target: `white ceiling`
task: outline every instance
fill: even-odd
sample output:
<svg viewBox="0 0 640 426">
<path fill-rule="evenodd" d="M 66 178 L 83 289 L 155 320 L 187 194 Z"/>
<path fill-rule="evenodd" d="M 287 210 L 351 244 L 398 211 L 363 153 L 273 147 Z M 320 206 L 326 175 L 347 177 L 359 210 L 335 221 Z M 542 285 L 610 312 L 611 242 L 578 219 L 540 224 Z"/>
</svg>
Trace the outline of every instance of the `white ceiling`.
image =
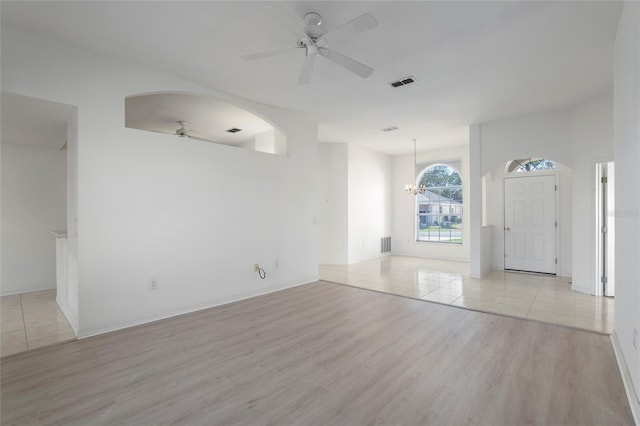
<svg viewBox="0 0 640 426">
<path fill-rule="evenodd" d="M 0 108 L 1 114 L 1 138 L 3 143 L 21 144 L 51 149 L 60 149 L 67 143 L 67 121 L 70 113 L 72 113 L 73 107 L 58 103 L 24 96 L 6 92 L 0 94 L 1 102 Z"/>
<path fill-rule="evenodd" d="M 125 125 L 128 127 L 174 134 L 179 127 L 178 121 L 187 121 L 186 128 L 190 130 L 189 135 L 214 142 L 231 145 L 235 145 L 254 140 L 255 135 L 273 129 L 271 125 L 256 115 L 222 101 L 214 100 L 209 97 L 172 93 L 162 93 L 134 96 L 127 98 L 125 104 Z M 242 130 L 236 133 L 230 133 L 226 130 L 236 127 Z"/>
<path fill-rule="evenodd" d="M 256 62 L 242 62 L 240 55 L 293 46 L 297 38 L 265 11 L 270 2 L 2 2 L 2 22 L 19 26 L 168 72 L 206 86 L 261 102 L 310 113 L 318 119 L 320 141 L 354 143 L 393 155 L 412 151 L 412 138 L 419 138 L 419 149 L 435 149 L 467 142 L 469 124 L 565 107 L 612 90 L 613 47 L 621 2 L 522 2 L 332 1 L 305 1 L 277 3 L 294 15 L 300 17 L 310 10 L 321 13 L 329 30 L 364 13 L 372 13 L 379 22 L 379 27 L 330 46 L 376 69 L 367 80 L 356 76 L 319 57 L 311 85 L 296 85 L 304 54 L 302 50 Z M 408 75 L 416 77 L 416 83 L 393 90 L 387 83 Z M 379 129 L 396 125 L 400 130 L 384 134 Z"/>
</svg>

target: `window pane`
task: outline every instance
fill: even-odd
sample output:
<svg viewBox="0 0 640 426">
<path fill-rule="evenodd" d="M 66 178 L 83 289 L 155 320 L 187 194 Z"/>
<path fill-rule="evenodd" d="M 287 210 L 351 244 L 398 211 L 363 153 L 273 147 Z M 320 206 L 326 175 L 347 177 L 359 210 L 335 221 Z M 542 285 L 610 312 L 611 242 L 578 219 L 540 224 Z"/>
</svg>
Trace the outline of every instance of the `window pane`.
<svg viewBox="0 0 640 426">
<path fill-rule="evenodd" d="M 456 243 L 462 243 L 462 217 L 463 211 L 462 182 L 458 172 L 450 166 L 444 165 L 434 165 L 424 170 L 419 183 L 425 185 L 427 189 L 424 194 L 419 194 L 416 198 L 418 216 L 417 231 L 417 240 Z"/>
<path fill-rule="evenodd" d="M 508 162 L 506 168 L 506 172 L 509 173 L 516 172 L 516 173 L 536 171 L 547 170 L 552 170 L 556 169 L 556 165 L 553 161 L 545 159 L 533 159 L 524 159 L 512 160 Z"/>
</svg>

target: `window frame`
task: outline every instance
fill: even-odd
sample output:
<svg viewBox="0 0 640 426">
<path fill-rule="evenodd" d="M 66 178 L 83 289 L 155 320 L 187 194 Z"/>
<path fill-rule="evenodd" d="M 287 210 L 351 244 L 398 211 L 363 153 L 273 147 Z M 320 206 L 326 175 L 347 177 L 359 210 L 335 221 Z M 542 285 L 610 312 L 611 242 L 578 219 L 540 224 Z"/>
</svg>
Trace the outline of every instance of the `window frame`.
<svg viewBox="0 0 640 426">
<path fill-rule="evenodd" d="M 443 198 L 448 198 L 439 193 L 430 191 L 432 189 L 454 188 L 459 191 L 460 203 L 453 199 L 449 199 L 450 202 L 441 203 L 439 199 L 437 203 L 420 203 L 420 195 L 416 195 L 414 208 L 415 218 L 414 231 L 415 229 L 415 241 L 419 243 L 438 243 L 461 246 L 464 242 L 464 228 L 462 227 L 464 215 L 464 200 L 463 196 L 464 188 L 464 184 L 461 172 L 459 168 L 447 163 L 437 162 L 425 166 L 419 174 L 415 184 L 418 185 L 423 181 L 424 174 L 434 167 L 443 166 L 453 171 L 458 177 L 460 181 L 460 185 L 430 186 L 427 187 L 427 191 L 431 192 Z M 422 236 L 424 229 L 431 229 L 433 226 L 423 226 L 430 222 L 433 224 L 436 220 L 438 224 L 447 223 L 445 227 L 439 226 L 437 231 L 438 235 L 432 239 L 430 231 L 427 237 Z M 442 231 L 449 234 L 449 239 L 442 239 Z M 459 235 L 451 235 L 454 230 L 459 230 Z M 453 218 L 455 218 L 455 223 L 451 223 Z M 430 216 L 434 221 L 429 221 Z M 445 216 L 448 220 L 444 220 Z"/>
</svg>

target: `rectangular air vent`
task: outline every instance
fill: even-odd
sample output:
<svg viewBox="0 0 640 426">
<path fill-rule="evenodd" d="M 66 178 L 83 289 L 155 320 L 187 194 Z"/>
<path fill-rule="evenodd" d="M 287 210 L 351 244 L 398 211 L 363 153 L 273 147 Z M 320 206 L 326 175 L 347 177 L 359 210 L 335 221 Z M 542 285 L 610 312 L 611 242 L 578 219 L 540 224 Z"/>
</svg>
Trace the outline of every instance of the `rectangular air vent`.
<svg viewBox="0 0 640 426">
<path fill-rule="evenodd" d="M 242 131 L 242 129 L 237 128 L 233 127 L 235 128 L 228 129 L 227 132 L 232 133 L 236 133 Z"/>
<path fill-rule="evenodd" d="M 389 83 L 391 86 L 395 88 L 403 86 L 409 84 L 413 83 L 416 81 L 414 77 L 410 76 L 403 78 L 393 82 Z"/>
<path fill-rule="evenodd" d="M 398 127 L 394 126 L 390 126 L 392 127 L 389 127 L 381 129 L 384 132 L 388 132 L 393 131 L 398 129 Z"/>
<path fill-rule="evenodd" d="M 381 253 L 384 253 L 391 252 L 391 238 L 390 236 L 388 237 L 382 237 L 381 240 Z"/>
</svg>

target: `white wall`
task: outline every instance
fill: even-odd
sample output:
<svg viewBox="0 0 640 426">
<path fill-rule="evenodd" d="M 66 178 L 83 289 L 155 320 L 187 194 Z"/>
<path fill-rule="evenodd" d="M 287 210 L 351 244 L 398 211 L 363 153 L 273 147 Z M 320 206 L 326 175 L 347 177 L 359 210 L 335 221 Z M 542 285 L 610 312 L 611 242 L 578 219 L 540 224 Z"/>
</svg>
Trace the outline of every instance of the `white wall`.
<svg viewBox="0 0 640 426">
<path fill-rule="evenodd" d="M 596 263 L 594 258 L 596 251 L 596 184 L 595 179 L 596 162 L 612 160 L 614 155 L 613 128 L 613 96 L 607 96 L 579 106 L 572 110 L 572 149 L 574 180 L 573 203 L 573 263 L 580 266 L 573 270 L 572 288 L 586 293 L 595 294 Z"/>
<path fill-rule="evenodd" d="M 534 157 L 548 158 L 571 166 L 571 116 L 569 110 L 556 111 L 480 124 L 481 155 L 482 175 L 501 163 L 503 165 L 508 161 L 514 159 Z"/>
<path fill-rule="evenodd" d="M 2 40 L 3 90 L 34 97 L 58 101 L 78 107 L 77 252 L 79 299 L 79 333 L 81 337 L 314 280 L 317 276 L 317 233 L 314 223 L 317 212 L 317 195 L 308 190 L 317 186 L 317 125 L 304 115 L 250 102 L 204 88 L 172 76 L 133 66 L 3 25 Z M 172 91 L 207 94 L 247 109 L 267 119 L 287 134 L 288 156 L 277 156 L 131 129 L 124 128 L 124 98 L 129 95 L 160 91 Z M 252 268 L 256 262 L 267 270 L 267 280 L 260 280 Z M 149 290 L 150 278 L 158 278 L 158 290 Z"/>
<path fill-rule="evenodd" d="M 2 143 L 1 177 L 2 217 L 1 223 L 2 267 L 2 295 L 15 294 L 47 289 L 56 288 L 56 262 L 55 239 L 50 230 L 66 230 L 66 151 L 18 144 Z"/>
<path fill-rule="evenodd" d="M 614 84 L 614 131 L 615 135 L 616 249 L 615 269 L 616 280 L 615 330 L 622 354 L 636 391 L 636 398 L 640 391 L 640 342 L 634 347 L 633 329 L 640 331 L 640 183 L 640 72 L 640 4 L 636 2 L 625 2 L 620 19 L 615 49 Z M 636 407 L 640 406 L 636 399 Z"/>
<path fill-rule="evenodd" d="M 393 206 L 392 210 L 393 226 L 392 251 L 396 254 L 464 261 L 468 261 L 470 249 L 469 236 L 469 175 L 468 168 L 469 155 L 467 146 L 444 150 L 417 152 L 418 172 L 432 164 L 437 163 L 461 165 L 459 170 L 463 184 L 463 244 L 450 244 L 435 242 L 416 241 L 416 212 L 415 197 L 408 194 L 404 191 L 405 186 L 415 181 L 413 155 L 402 155 L 393 157 L 392 168 L 393 173 L 391 190 Z"/>
<path fill-rule="evenodd" d="M 343 143 L 319 143 L 318 172 L 318 194 L 319 198 L 318 215 L 318 263 L 323 264 L 348 264 L 348 152 L 347 145 Z"/>
<path fill-rule="evenodd" d="M 393 197 L 391 187 L 391 160 L 389 156 L 352 145 L 348 145 L 348 262 L 352 263 L 362 261 L 381 256 L 380 249 L 381 237 L 391 236 L 391 223 L 392 218 L 391 201 Z M 396 242 L 395 238 L 392 238 L 392 249 Z"/>
<path fill-rule="evenodd" d="M 482 241 L 481 268 L 481 276 L 488 272 L 492 269 L 493 238 L 492 237 L 493 230 L 493 226 L 489 225 L 490 226 L 482 226 Z"/>
<path fill-rule="evenodd" d="M 77 335 L 79 330 L 79 299 L 78 266 L 78 112 L 77 107 L 71 107 L 67 122 L 67 225 L 66 282 L 58 283 L 57 301 L 61 310 Z"/>
</svg>

